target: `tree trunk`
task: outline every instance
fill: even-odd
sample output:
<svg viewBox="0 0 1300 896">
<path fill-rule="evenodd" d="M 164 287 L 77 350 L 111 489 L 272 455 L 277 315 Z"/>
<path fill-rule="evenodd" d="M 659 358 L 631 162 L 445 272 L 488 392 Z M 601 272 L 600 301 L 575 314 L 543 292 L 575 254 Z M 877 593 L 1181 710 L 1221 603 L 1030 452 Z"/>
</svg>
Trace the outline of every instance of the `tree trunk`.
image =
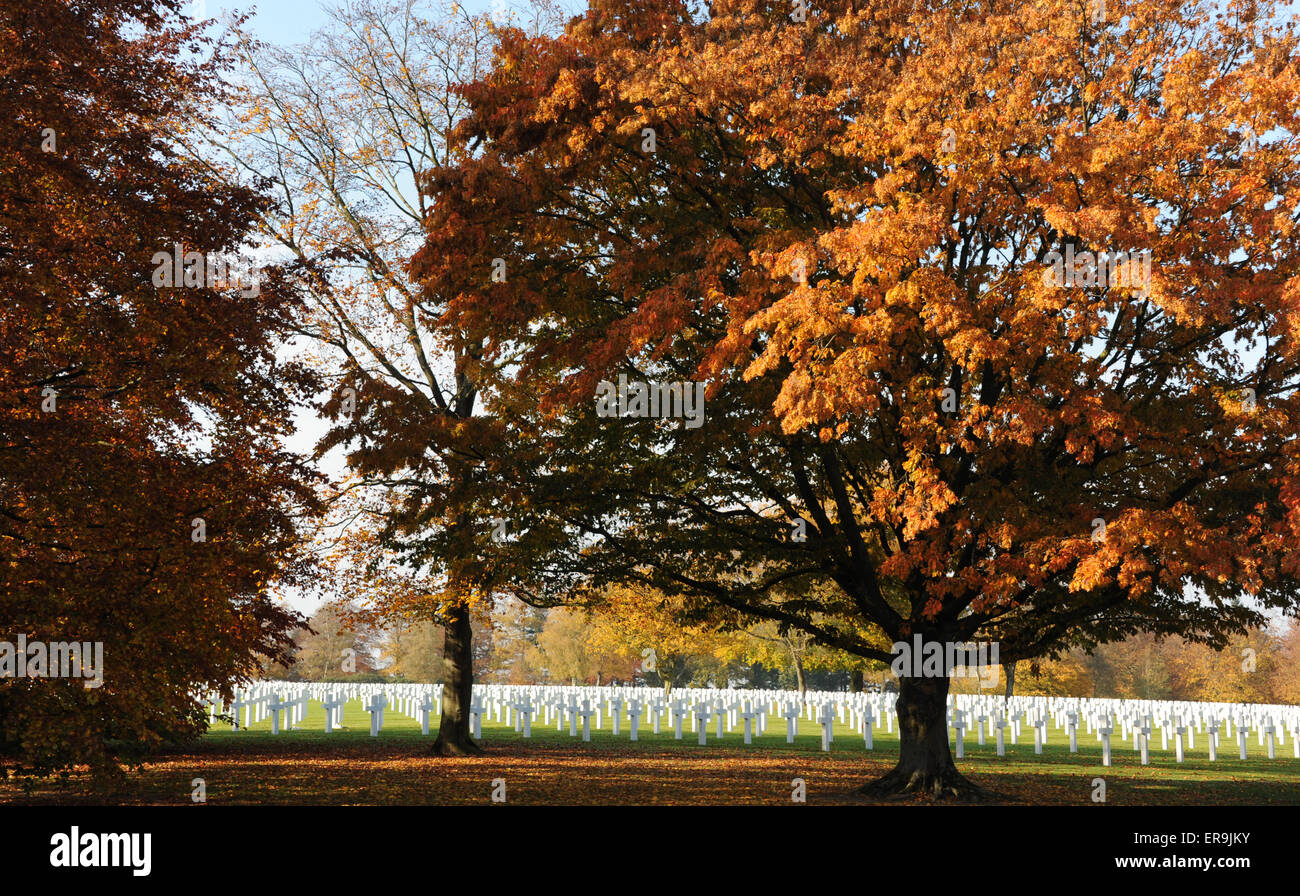
<svg viewBox="0 0 1300 896">
<path fill-rule="evenodd" d="M 1010 699 L 1013 695 L 1016 667 L 1017 663 L 1014 661 L 1005 664 L 1003 668 L 1006 678 L 1005 698 Z"/>
<path fill-rule="evenodd" d="M 673 690 L 678 684 L 677 679 L 684 676 L 686 668 L 679 655 L 674 653 L 670 655 L 657 656 L 656 665 L 653 671 L 659 676 L 661 685 L 664 689 L 665 700 L 669 699 Z"/>
<path fill-rule="evenodd" d="M 897 766 L 883 777 L 862 787 L 859 792 L 879 798 L 911 793 L 928 795 L 935 798 L 954 797 L 966 799 L 977 799 L 988 794 L 959 774 L 953 762 L 948 744 L 947 703 L 949 680 L 947 676 L 937 677 L 902 677 L 899 681 L 899 696 L 896 704 L 900 744 L 900 756 Z"/>
<path fill-rule="evenodd" d="M 449 756 L 478 755 L 483 749 L 471 739 L 469 709 L 472 699 L 473 672 L 472 633 L 470 614 L 468 607 L 456 605 L 445 612 L 442 707 L 438 735 L 432 749 L 434 755 Z"/>
<path fill-rule="evenodd" d="M 794 656 L 794 669 L 796 677 L 797 688 L 802 701 L 806 696 L 807 689 L 802 661 L 798 656 Z"/>
<path fill-rule="evenodd" d="M 850 693 L 862 693 L 864 684 L 864 672 L 860 669 L 855 669 L 851 671 L 850 684 Z"/>
</svg>

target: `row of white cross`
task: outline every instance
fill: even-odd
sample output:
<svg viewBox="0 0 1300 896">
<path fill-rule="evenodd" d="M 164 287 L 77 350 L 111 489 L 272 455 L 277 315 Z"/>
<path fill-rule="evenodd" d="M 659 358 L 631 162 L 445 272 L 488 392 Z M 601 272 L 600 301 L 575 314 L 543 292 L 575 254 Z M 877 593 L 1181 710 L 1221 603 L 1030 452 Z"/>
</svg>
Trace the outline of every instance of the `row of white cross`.
<svg viewBox="0 0 1300 896">
<path fill-rule="evenodd" d="M 1111 765 L 1112 738 L 1117 728 L 1122 739 L 1128 739 L 1143 765 L 1150 764 L 1151 736 L 1158 730 L 1162 751 L 1169 751 L 1172 737 L 1176 763 L 1184 762 L 1187 751 L 1194 749 L 1197 733 L 1206 735 L 1208 761 L 1217 761 L 1222 729 L 1231 739 L 1235 728 L 1239 759 L 1246 759 L 1248 734 L 1253 729 L 1260 745 L 1266 748 L 1268 759 L 1276 758 L 1277 747 L 1285 743 L 1287 732 L 1291 734 L 1294 757 L 1300 759 L 1300 707 L 1293 706 L 1079 698 L 1013 698 L 1009 700 L 985 695 L 960 695 L 950 700 L 949 723 L 955 732 L 956 757 L 964 756 L 964 732 L 973 725 L 981 746 L 991 728 L 996 729 L 998 755 L 1004 755 L 1004 731 L 1009 728 L 1013 745 L 1023 722 L 1034 729 L 1035 753 L 1041 754 L 1053 725 L 1067 735 L 1070 753 L 1076 753 L 1080 723 L 1102 743 L 1103 765 Z"/>
<path fill-rule="evenodd" d="M 421 721 L 423 735 L 428 734 L 431 715 L 436 715 L 441 704 L 441 685 L 256 682 L 249 686 L 237 689 L 233 700 L 227 705 L 214 695 L 208 696 L 209 724 L 215 724 L 217 714 L 230 717 L 233 730 L 250 727 L 270 717 L 272 734 L 280 734 L 282 715 L 287 729 L 299 728 L 311 700 L 320 702 L 325 712 L 324 730 L 327 734 L 342 726 L 343 707 L 352 699 L 361 699 L 365 710 L 371 714 L 371 736 L 377 736 L 382 729 L 384 710 L 390 706 L 399 707 L 398 711 Z"/>
<path fill-rule="evenodd" d="M 677 689 L 670 694 L 648 687 L 623 687 L 475 685 L 469 711 L 472 735 L 480 738 L 485 715 L 529 738 L 536 721 L 587 741 L 609 721 L 611 734 L 618 738 L 626 719 L 629 740 L 636 741 L 643 724 L 650 724 L 655 735 L 668 725 L 680 741 L 688 724 L 702 746 L 707 743 L 711 725 L 715 741 L 741 728 L 744 744 L 766 733 L 770 718 L 785 720 L 786 743 L 794 743 L 801 716 L 821 726 L 821 749 L 830 750 L 836 722 L 857 731 L 869 751 L 877 725 L 892 733 L 896 722 L 893 694 L 809 692 L 802 698 L 797 692 L 773 690 Z M 947 720 L 957 759 L 964 756 L 966 735 L 972 728 L 980 746 L 993 737 L 999 757 L 1022 736 L 1022 726 L 1033 730 L 1035 754 L 1042 754 L 1054 728 L 1063 733 L 1071 753 L 1077 753 L 1080 727 L 1102 744 L 1103 765 L 1111 765 L 1113 735 L 1129 740 L 1144 766 L 1150 762 L 1152 736 L 1158 733 L 1162 752 L 1172 749 L 1179 764 L 1203 734 L 1210 762 L 1219 759 L 1221 729 L 1235 739 L 1239 758 L 1247 758 L 1247 741 L 1252 730 L 1271 760 L 1290 734 L 1295 757 L 1300 759 L 1300 706 L 1052 697 L 998 697 L 990 695 L 949 695 Z M 341 727 L 343 706 L 355 698 L 370 715 L 370 735 L 379 736 L 387 707 L 419 721 L 424 735 L 441 706 L 441 685 L 413 684 L 257 682 L 238 690 L 228 706 L 214 696 L 208 699 L 210 723 L 220 714 L 229 717 L 236 731 L 270 718 L 273 735 L 285 728 L 299 728 L 311 701 L 319 701 L 325 709 L 325 733 Z"/>
</svg>

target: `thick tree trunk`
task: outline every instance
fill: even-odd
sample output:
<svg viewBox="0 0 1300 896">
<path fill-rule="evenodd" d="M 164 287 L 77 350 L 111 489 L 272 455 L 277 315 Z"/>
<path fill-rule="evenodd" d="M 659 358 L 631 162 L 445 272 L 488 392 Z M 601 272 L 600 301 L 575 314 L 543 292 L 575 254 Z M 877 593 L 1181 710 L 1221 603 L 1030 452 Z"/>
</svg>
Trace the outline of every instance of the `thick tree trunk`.
<svg viewBox="0 0 1300 896">
<path fill-rule="evenodd" d="M 851 671 L 850 684 L 850 693 L 862 693 L 864 684 L 864 672 L 860 669 L 855 669 Z"/>
<path fill-rule="evenodd" d="M 955 797 L 965 799 L 977 799 L 988 794 L 967 780 L 957 771 L 949 750 L 947 718 L 947 698 L 950 679 L 943 677 L 901 677 L 897 707 L 901 757 L 896 767 L 883 777 L 862 787 L 859 792 L 878 798 L 909 794 L 923 794 L 938 798 Z"/>
<path fill-rule="evenodd" d="M 435 755 L 450 756 L 478 755 L 483 749 L 471 739 L 469 709 L 472 699 L 473 670 L 472 661 L 472 629 L 468 607 L 458 606 L 449 609 L 445 615 L 444 640 L 442 710 L 437 738 L 432 748 Z"/>
<path fill-rule="evenodd" d="M 800 695 L 801 700 L 805 698 L 807 687 L 804 673 L 803 664 L 799 658 L 795 655 L 794 660 L 794 669 L 796 676 L 797 689 Z"/>
<path fill-rule="evenodd" d="M 1006 679 L 1005 698 L 1009 699 L 1013 696 L 1016 667 L 1017 663 L 1013 661 L 1003 667 Z"/>
</svg>

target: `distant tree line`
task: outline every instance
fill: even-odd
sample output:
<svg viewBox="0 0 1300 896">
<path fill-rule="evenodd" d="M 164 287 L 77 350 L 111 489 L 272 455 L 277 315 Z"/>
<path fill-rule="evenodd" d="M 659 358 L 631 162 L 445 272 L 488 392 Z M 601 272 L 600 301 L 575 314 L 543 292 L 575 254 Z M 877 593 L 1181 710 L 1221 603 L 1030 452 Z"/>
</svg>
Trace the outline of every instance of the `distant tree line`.
<svg viewBox="0 0 1300 896">
<path fill-rule="evenodd" d="M 500 600 L 476 619 L 473 650 L 476 682 L 513 684 L 641 684 L 663 688 L 704 687 L 775 688 L 794 690 L 896 690 L 896 679 L 887 667 L 813 645 L 806 635 L 766 624 L 728 630 L 678 624 L 670 599 L 658 604 L 643 594 L 610 591 L 593 607 L 533 608 L 512 599 Z M 1300 703 L 1300 624 L 1292 619 L 1271 628 L 1253 628 L 1221 651 L 1176 637 L 1158 639 L 1149 633 L 1092 648 L 1074 647 L 1055 657 L 1017 665 L 1014 694 L 1025 695 L 1161 699 L 1218 702 Z M 297 680 L 407 681 L 436 683 L 440 680 L 442 631 L 430 621 L 380 627 L 341 603 L 324 604 L 295 635 L 294 663 L 267 666 L 267 676 Z M 953 679 L 954 690 L 979 692 L 979 679 Z M 1004 693 L 1007 669 L 999 669 L 995 693 Z"/>
</svg>

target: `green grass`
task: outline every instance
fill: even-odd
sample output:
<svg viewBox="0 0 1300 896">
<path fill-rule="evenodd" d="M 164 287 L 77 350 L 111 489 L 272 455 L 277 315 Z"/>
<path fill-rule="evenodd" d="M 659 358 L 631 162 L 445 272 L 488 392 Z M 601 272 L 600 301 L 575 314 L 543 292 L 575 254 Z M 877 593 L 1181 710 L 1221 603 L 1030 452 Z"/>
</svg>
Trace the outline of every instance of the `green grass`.
<svg viewBox="0 0 1300 896">
<path fill-rule="evenodd" d="M 643 719 L 637 742 L 630 742 L 626 718 L 616 739 L 607 716 L 588 742 L 535 718 L 530 739 L 489 717 L 482 724 L 483 757 L 446 759 L 430 755 L 438 718 L 432 717 L 430 736 L 421 735 L 418 721 L 388 707 L 382 733 L 369 737 L 369 716 L 358 699 L 345 705 L 343 727 L 325 735 L 323 706 L 312 701 L 300 728 L 271 735 L 269 718 L 239 732 L 219 721 L 195 744 L 163 751 L 112 793 L 94 792 L 84 778 L 38 782 L 0 779 L 0 802 L 189 804 L 193 778 L 205 779 L 209 804 L 363 804 L 482 805 L 489 802 L 492 780 L 508 780 L 511 804 L 747 804 L 790 805 L 792 779 L 805 779 L 809 803 L 864 802 L 854 792 L 859 785 L 888 771 L 898 759 L 898 735 L 875 728 L 873 751 L 865 750 L 862 736 L 837 722 L 831 752 L 821 752 L 820 726 L 801 717 L 795 743 L 786 744 L 784 718 L 770 715 L 767 734 L 743 745 L 743 723 L 717 740 L 711 723 L 707 746 L 700 746 L 687 721 L 680 742 L 666 724 L 657 736 Z M 1100 777 L 1107 785 L 1106 805 L 1300 805 L 1300 760 L 1293 759 L 1290 740 L 1269 760 L 1253 733 L 1248 739 L 1248 759 L 1238 760 L 1236 743 L 1220 735 L 1220 760 L 1208 762 L 1206 736 L 1200 733 L 1182 765 L 1154 739 L 1150 766 L 1143 767 L 1128 741 L 1112 736 L 1112 767 L 1101 766 L 1101 747 L 1094 734 L 1079 732 L 1079 753 L 1069 754 L 1066 732 L 1051 728 L 1042 756 L 1034 753 L 1032 728 L 1024 728 L 1017 744 L 1006 743 L 1006 755 L 998 758 L 992 736 L 982 747 L 968 731 L 960 771 L 1007 803 L 1094 806 L 1094 781 Z"/>
<path fill-rule="evenodd" d="M 1121 778 L 1129 782 L 1129 794 L 1177 799 L 1179 791 L 1195 802 L 1300 803 L 1300 760 L 1294 759 L 1291 739 L 1276 748 L 1272 761 L 1252 730 L 1247 739 L 1247 760 L 1239 759 L 1236 737 L 1228 738 L 1225 725 L 1221 728 L 1217 761 L 1208 760 L 1208 732 L 1197 733 L 1195 750 L 1186 749 L 1184 763 L 1176 763 L 1173 735 L 1168 750 L 1161 750 L 1159 734 L 1152 734 L 1149 766 L 1141 766 L 1139 752 L 1116 731 L 1112 736 L 1112 766 L 1102 766 L 1102 746 L 1095 733 L 1079 728 L 1077 753 L 1069 753 L 1067 732 L 1049 725 L 1042 755 L 1035 754 L 1032 727 L 1022 726 L 1018 743 L 1011 744 L 1009 727 L 1006 731 L 1005 756 L 996 756 L 996 735 L 990 734 L 981 746 L 972 730 L 965 733 L 964 756 L 957 764 L 969 777 L 991 776 L 996 782 L 1024 776 L 1079 781 L 1089 786 L 1094 777 Z M 661 723 L 661 733 L 654 735 L 652 723 L 642 719 L 636 743 L 629 740 L 630 723 L 624 718 L 615 739 L 607 712 L 598 730 L 593 716 L 590 742 L 582 742 L 580 719 L 577 738 L 570 736 L 567 718 L 561 730 L 535 717 L 529 740 L 489 714 L 482 723 L 482 741 L 487 748 L 532 745 L 566 748 L 581 753 L 617 750 L 621 753 L 677 751 L 688 756 L 708 755 L 722 748 L 733 754 L 813 754 L 826 762 L 860 762 L 863 758 L 894 763 L 898 754 L 898 735 L 877 724 L 873 730 L 873 749 L 867 752 L 862 735 L 836 721 L 830 753 L 821 752 L 821 726 L 801 716 L 793 745 L 786 742 L 784 717 L 769 715 L 765 736 L 754 735 L 752 745 L 743 744 L 743 720 L 718 741 L 714 722 L 710 721 L 707 746 L 701 747 L 688 719 L 683 722 L 683 740 L 675 740 L 671 724 Z M 229 725 L 216 724 L 205 738 L 215 745 L 275 741 L 321 744 L 370 742 L 431 743 L 437 730 L 437 717 L 430 717 L 430 735 L 422 737 L 418 720 L 386 708 L 384 727 L 377 739 L 369 736 L 369 714 L 353 699 L 344 708 L 343 729 L 324 735 L 324 709 L 314 700 L 298 729 L 271 735 L 269 717 L 246 730 L 232 732 Z M 950 743 L 955 744 L 955 731 L 950 729 Z"/>
</svg>

